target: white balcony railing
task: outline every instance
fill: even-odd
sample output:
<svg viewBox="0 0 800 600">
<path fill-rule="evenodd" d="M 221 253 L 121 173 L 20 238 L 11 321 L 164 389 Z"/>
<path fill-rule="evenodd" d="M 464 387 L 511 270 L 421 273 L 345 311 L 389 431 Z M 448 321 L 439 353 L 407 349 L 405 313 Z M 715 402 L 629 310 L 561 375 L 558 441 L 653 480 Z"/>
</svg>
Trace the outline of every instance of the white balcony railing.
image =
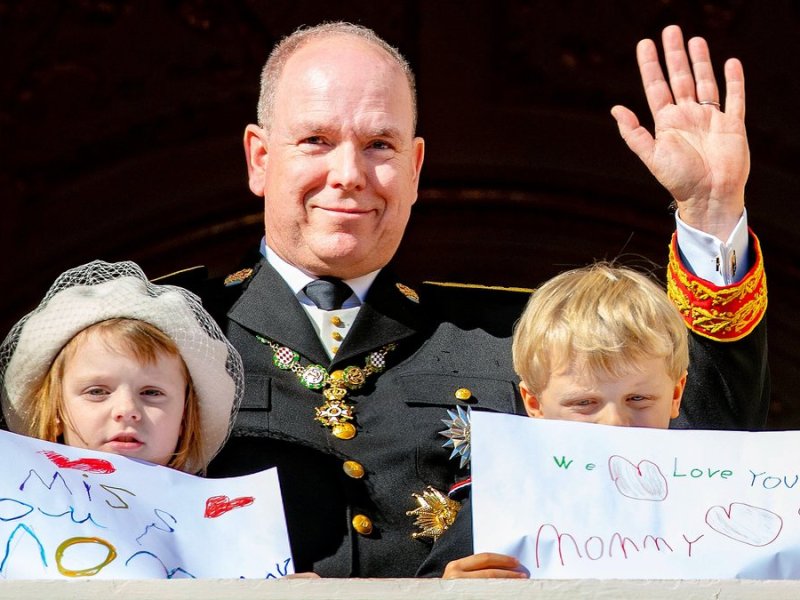
<svg viewBox="0 0 800 600">
<path fill-rule="evenodd" d="M 111 600 L 124 599 L 147 600 L 165 599 L 176 600 L 351 600 L 368 599 L 391 600 L 465 600 L 469 599 L 514 600 L 529 598 L 540 600 L 574 600 L 579 598 L 624 600 L 628 599 L 671 600 L 689 598 L 696 600 L 729 600 L 733 599 L 772 600 L 795 600 L 800 598 L 800 581 L 706 580 L 540 580 L 517 581 L 495 580 L 375 579 L 268 580 L 92 580 L 0 581 L 0 600 L 19 600 L 49 598 L 61 600 Z"/>
</svg>

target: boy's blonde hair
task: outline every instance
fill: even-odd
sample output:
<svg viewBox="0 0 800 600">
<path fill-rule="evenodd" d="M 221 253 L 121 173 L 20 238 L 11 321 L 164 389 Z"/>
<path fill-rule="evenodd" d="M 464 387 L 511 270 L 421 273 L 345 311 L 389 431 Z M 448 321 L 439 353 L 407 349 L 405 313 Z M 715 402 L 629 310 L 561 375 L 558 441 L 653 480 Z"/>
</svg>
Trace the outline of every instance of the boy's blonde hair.
<svg viewBox="0 0 800 600">
<path fill-rule="evenodd" d="M 688 368 L 688 336 L 685 325 L 677 309 L 669 300 L 665 291 L 646 275 L 629 268 L 601 262 L 586 267 L 565 272 L 549 280 L 535 291 L 515 328 L 512 348 L 514 369 L 532 393 L 538 396 L 546 386 L 553 371 L 576 360 L 592 373 L 618 377 L 629 373 L 643 360 L 663 357 L 669 377 L 678 382 Z"/>
<path fill-rule="evenodd" d="M 100 335 L 111 350 L 132 355 L 139 362 L 144 365 L 155 363 L 160 353 L 179 358 L 186 384 L 184 410 L 181 430 L 174 454 L 167 466 L 181 470 L 187 465 L 203 464 L 204 460 L 201 442 L 201 432 L 198 400 L 190 374 L 177 346 L 172 339 L 156 327 L 143 321 L 125 318 L 114 318 L 91 325 L 74 336 L 60 351 L 38 386 L 32 391 L 31 406 L 31 426 L 33 435 L 41 439 L 56 442 L 63 432 L 63 424 L 67 423 L 77 430 L 65 409 L 62 383 L 66 365 L 76 354 L 89 335 Z"/>
</svg>

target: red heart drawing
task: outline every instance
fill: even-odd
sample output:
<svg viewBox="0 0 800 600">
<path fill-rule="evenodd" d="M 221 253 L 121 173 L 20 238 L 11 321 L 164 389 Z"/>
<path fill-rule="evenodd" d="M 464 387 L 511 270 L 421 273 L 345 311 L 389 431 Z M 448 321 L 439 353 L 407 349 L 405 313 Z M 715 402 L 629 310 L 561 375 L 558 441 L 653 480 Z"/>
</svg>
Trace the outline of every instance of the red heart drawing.
<svg viewBox="0 0 800 600">
<path fill-rule="evenodd" d="M 254 503 L 254 497 L 239 497 L 231 500 L 228 496 L 221 495 L 207 498 L 204 518 L 215 518 L 220 516 L 225 513 L 237 508 L 248 506 Z"/>
<path fill-rule="evenodd" d="M 109 474 L 115 472 L 115 468 L 109 461 L 102 459 L 90 458 L 86 458 L 71 460 L 64 456 L 53 451 L 39 451 L 44 455 L 59 468 L 68 469 L 73 469 L 92 473 L 105 474 Z"/>
<path fill-rule="evenodd" d="M 663 501 L 668 496 L 668 485 L 666 479 L 656 464 L 644 459 L 635 465 L 623 457 L 614 455 L 609 458 L 609 469 L 612 480 L 620 493 L 626 497 L 638 500 L 655 501 Z"/>
<path fill-rule="evenodd" d="M 706 522 L 710 528 L 729 538 L 748 545 L 759 547 L 772 543 L 782 531 L 783 521 L 780 516 L 766 509 L 742 503 L 735 502 L 728 505 L 727 509 L 722 506 L 712 506 L 706 513 Z"/>
</svg>

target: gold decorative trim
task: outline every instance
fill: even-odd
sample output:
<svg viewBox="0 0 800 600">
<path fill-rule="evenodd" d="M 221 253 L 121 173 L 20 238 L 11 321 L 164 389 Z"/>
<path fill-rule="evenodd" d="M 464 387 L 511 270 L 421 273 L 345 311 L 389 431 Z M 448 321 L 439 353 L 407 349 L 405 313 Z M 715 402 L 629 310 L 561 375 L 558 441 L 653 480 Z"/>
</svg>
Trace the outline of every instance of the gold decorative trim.
<svg viewBox="0 0 800 600">
<path fill-rule="evenodd" d="M 476 284 L 449 282 L 424 281 L 423 284 L 441 287 L 454 288 L 473 289 L 497 291 L 503 291 L 525 293 L 530 294 L 536 290 L 532 288 L 496 286 L 491 286 Z"/>
<path fill-rule="evenodd" d="M 667 288 L 668 295 L 679 310 L 687 326 L 697 334 L 707 338 L 723 342 L 734 341 L 744 338 L 759 324 L 765 313 L 767 306 L 767 291 L 766 278 L 760 244 L 756 236 L 751 232 L 754 264 L 742 281 L 731 286 L 718 286 L 692 275 L 681 261 L 678 253 L 676 236 L 674 234 L 670 245 Z"/>
</svg>

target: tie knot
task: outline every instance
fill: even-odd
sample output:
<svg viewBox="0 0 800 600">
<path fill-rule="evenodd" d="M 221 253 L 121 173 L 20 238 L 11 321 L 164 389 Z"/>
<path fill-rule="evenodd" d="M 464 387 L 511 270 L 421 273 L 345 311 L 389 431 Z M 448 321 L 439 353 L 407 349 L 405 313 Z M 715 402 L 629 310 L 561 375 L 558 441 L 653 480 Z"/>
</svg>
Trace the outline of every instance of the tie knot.
<svg viewBox="0 0 800 600">
<path fill-rule="evenodd" d="M 343 302 L 353 294 L 352 290 L 349 286 L 339 279 L 324 277 L 309 283 L 304 289 L 306 294 L 319 309 L 328 311 L 341 309 Z"/>
</svg>

